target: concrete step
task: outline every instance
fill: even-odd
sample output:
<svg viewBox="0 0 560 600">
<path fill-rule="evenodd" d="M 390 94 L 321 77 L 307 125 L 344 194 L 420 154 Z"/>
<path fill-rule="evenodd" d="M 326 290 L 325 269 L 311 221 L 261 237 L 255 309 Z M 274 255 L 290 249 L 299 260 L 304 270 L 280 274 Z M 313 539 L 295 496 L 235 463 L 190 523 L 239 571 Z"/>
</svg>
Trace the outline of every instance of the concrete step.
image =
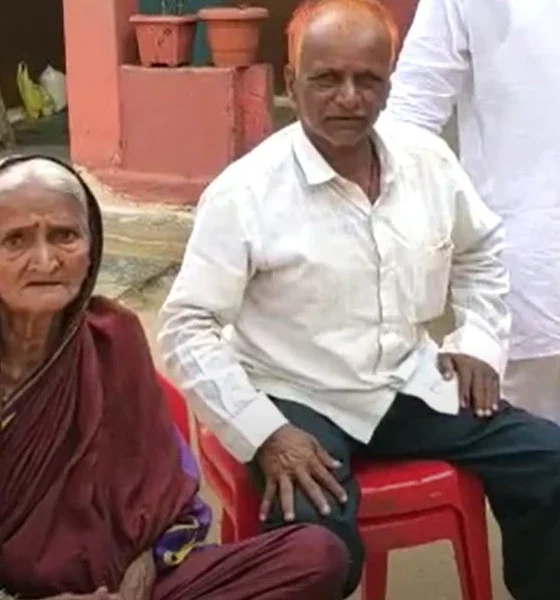
<svg viewBox="0 0 560 600">
<path fill-rule="evenodd" d="M 95 292 L 112 299 L 139 301 L 145 297 L 152 288 L 164 286 L 166 294 L 180 266 L 175 261 L 151 259 L 143 257 L 120 256 L 105 252 Z"/>
<path fill-rule="evenodd" d="M 83 168 L 78 167 L 81 175 L 91 188 L 100 203 L 103 217 L 105 233 L 105 254 L 150 261 L 177 262 L 181 260 L 194 220 L 193 210 L 188 207 L 179 207 L 166 204 L 150 204 L 133 202 L 125 196 L 117 194 L 100 182 Z"/>
</svg>

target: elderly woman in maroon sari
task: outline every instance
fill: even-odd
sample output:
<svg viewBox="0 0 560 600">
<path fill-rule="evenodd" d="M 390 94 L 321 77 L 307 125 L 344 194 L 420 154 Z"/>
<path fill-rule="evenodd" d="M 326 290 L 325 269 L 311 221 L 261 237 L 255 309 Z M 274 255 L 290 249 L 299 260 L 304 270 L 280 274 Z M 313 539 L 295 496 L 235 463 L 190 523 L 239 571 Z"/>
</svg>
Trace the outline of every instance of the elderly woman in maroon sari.
<svg viewBox="0 0 560 600">
<path fill-rule="evenodd" d="M 92 295 L 101 260 L 102 230 L 99 208 L 89 189 L 74 171 L 55 160 L 39 157 L 13 157 L 0 164 L 0 393 L 1 405 L 0 458 L 0 591 L 22 599 L 60 597 L 117 600 L 216 600 L 283 599 L 320 600 L 340 598 L 348 558 L 341 544 L 323 528 L 296 526 L 230 546 L 204 546 L 204 541 L 210 522 L 210 509 L 199 499 L 196 466 L 167 414 L 140 323 L 134 315 L 112 302 Z"/>
</svg>

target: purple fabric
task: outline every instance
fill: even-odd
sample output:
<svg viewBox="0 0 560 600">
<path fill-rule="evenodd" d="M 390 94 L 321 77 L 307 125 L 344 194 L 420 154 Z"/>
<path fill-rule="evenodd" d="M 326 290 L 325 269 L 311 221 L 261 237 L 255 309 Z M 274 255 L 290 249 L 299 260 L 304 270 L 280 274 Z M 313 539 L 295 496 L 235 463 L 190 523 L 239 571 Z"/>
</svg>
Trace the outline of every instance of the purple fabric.
<svg viewBox="0 0 560 600">
<path fill-rule="evenodd" d="M 210 506 L 203 501 L 200 496 L 196 495 L 179 519 L 177 523 L 163 534 L 156 543 L 153 549 L 154 557 L 158 570 L 163 571 L 173 567 L 164 560 L 167 553 L 178 553 L 186 546 L 190 544 L 197 544 L 192 551 L 196 551 L 207 537 L 212 520 L 212 512 Z M 200 472 L 193 454 L 177 428 L 175 428 L 177 441 L 180 451 L 182 469 L 185 474 L 198 483 L 200 479 Z M 181 525 L 188 525 L 190 528 L 182 528 Z"/>
</svg>

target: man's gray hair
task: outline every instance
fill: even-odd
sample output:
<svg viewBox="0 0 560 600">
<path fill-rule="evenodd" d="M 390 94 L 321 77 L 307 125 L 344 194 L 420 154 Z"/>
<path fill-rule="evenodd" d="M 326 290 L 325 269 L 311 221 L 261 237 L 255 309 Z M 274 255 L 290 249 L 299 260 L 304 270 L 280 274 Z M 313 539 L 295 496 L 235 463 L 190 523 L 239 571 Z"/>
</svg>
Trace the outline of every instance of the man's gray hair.
<svg viewBox="0 0 560 600">
<path fill-rule="evenodd" d="M 38 157 L 30 159 L 18 161 L 0 171 L 0 198 L 4 194 L 15 190 L 25 185 L 36 184 L 47 190 L 75 198 L 86 212 L 88 204 L 86 193 L 78 178 L 68 169 L 58 163 L 45 158 Z"/>
</svg>

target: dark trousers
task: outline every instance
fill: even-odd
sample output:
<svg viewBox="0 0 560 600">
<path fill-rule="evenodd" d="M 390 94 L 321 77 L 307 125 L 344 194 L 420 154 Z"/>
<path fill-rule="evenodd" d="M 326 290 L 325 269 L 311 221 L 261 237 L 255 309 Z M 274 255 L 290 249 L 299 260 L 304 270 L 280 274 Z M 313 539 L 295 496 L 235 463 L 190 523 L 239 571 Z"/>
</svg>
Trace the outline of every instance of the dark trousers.
<svg viewBox="0 0 560 600">
<path fill-rule="evenodd" d="M 291 423 L 315 436 L 327 451 L 343 465 L 336 471 L 337 477 L 347 491 L 349 501 L 342 507 L 331 497 L 332 513 L 327 517 L 321 517 L 303 493 L 296 492 L 296 522 L 322 524 L 340 537 L 346 545 L 351 556 L 345 594 L 350 595 L 359 584 L 364 558 L 364 549 L 355 525 L 360 493 L 350 471 L 350 461 L 353 456 L 375 459 L 435 459 L 447 461 L 478 476 L 481 480 L 495 516 L 502 530 L 504 561 L 504 574 L 506 585 L 516 600 L 549 600 L 560 595 L 560 429 L 555 424 L 503 403 L 500 412 L 490 419 L 479 419 L 466 409 L 457 416 L 443 415 L 434 411 L 417 398 L 400 394 L 366 446 L 356 442 L 329 420 L 303 405 L 278 399 L 272 399 Z M 265 525 L 266 531 L 286 525 L 277 504 Z M 262 490 L 263 477 L 254 463 L 251 468 L 258 485 Z"/>
</svg>

